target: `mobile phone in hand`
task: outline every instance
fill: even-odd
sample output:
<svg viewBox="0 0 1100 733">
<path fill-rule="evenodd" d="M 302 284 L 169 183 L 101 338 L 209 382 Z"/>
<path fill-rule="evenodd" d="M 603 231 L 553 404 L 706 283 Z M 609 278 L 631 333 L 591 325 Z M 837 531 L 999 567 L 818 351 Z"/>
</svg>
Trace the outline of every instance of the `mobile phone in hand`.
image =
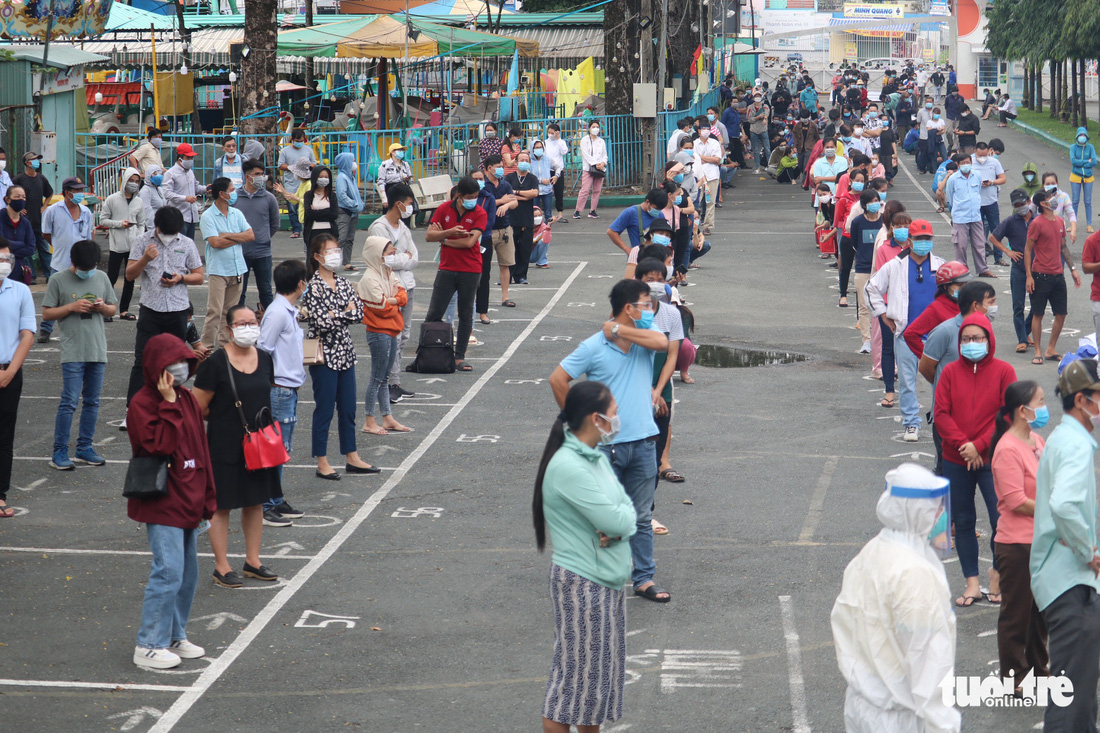
<svg viewBox="0 0 1100 733">
<path fill-rule="evenodd" d="M 174 276 L 171 272 L 163 271 L 161 277 L 162 280 L 170 280 L 174 278 Z"/>
</svg>

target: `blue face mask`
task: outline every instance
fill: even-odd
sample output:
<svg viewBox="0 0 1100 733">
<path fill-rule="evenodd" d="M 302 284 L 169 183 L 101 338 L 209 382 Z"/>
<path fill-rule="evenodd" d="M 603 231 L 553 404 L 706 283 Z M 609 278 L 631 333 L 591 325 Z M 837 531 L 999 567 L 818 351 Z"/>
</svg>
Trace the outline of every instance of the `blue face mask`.
<svg viewBox="0 0 1100 733">
<path fill-rule="evenodd" d="M 862 192 L 865 185 L 863 181 L 854 181 L 851 185 L 852 191 L 857 192 Z"/>
<path fill-rule="evenodd" d="M 294 141 L 292 144 L 295 149 L 302 149 L 304 146 L 304 141 Z"/>
<path fill-rule="evenodd" d="M 477 179 L 479 190 L 484 189 L 485 183 L 483 179 Z"/>
<path fill-rule="evenodd" d="M 932 240 L 914 240 L 912 244 L 912 252 L 919 256 L 926 256 L 932 252 Z"/>
<path fill-rule="evenodd" d="M 517 164 L 517 169 L 522 172 L 526 172 L 530 171 L 531 166 L 530 162 L 522 161 Z"/>
<path fill-rule="evenodd" d="M 926 109 L 930 110 L 933 108 L 933 104 L 931 103 L 926 103 L 925 106 Z"/>
<path fill-rule="evenodd" d="M 474 209 L 477 203 L 476 199 L 473 200 L 463 199 L 463 205 L 464 209 L 468 211 Z"/>
<path fill-rule="evenodd" d="M 714 114 L 708 114 L 707 117 L 708 121 L 713 122 L 715 121 L 716 117 Z"/>
<path fill-rule="evenodd" d="M 895 227 L 893 238 L 896 242 L 903 243 L 909 240 L 909 231 L 907 227 Z"/>
<path fill-rule="evenodd" d="M 963 164 L 959 166 L 960 172 L 964 174 L 969 174 L 972 169 L 972 164 Z"/>
<path fill-rule="evenodd" d="M 851 136 L 842 136 L 841 138 L 842 142 L 846 144 L 851 142 L 852 138 Z"/>
<path fill-rule="evenodd" d="M 971 343 L 963 344 L 960 349 L 960 354 L 965 358 L 972 362 L 977 362 L 984 358 L 988 352 L 988 344 L 984 343 L 975 343 Z"/>
<path fill-rule="evenodd" d="M 939 536 L 946 533 L 948 529 L 949 515 L 945 510 L 939 516 L 933 527 L 929 533 L 928 538 L 930 541 Z"/>
<path fill-rule="evenodd" d="M 662 234 L 654 234 L 651 241 L 655 244 L 663 246 L 667 246 L 672 242 L 669 236 Z"/>
<path fill-rule="evenodd" d="M 641 329 L 649 329 L 653 322 L 655 314 L 650 311 L 641 311 L 641 317 L 634 320 L 635 326 Z"/>
<path fill-rule="evenodd" d="M 86 271 L 77 269 L 76 272 L 77 277 L 82 280 L 88 280 L 96 270 L 90 270 Z"/>
<path fill-rule="evenodd" d="M 84 198 L 84 192 L 75 192 L 73 196 L 72 200 L 74 204 L 81 204 Z"/>
<path fill-rule="evenodd" d="M 867 211 L 870 213 L 878 213 L 881 207 L 881 202 L 870 202 L 867 206 Z"/>
<path fill-rule="evenodd" d="M 878 192 L 878 194 L 880 201 L 886 201 L 887 197 L 887 192 L 883 191 L 882 192 Z"/>
<path fill-rule="evenodd" d="M 949 293 L 950 297 L 954 300 L 958 301 L 958 290 L 954 290 Z"/>
<path fill-rule="evenodd" d="M 1029 427 L 1033 429 L 1040 429 L 1046 426 L 1049 421 L 1049 409 L 1044 405 L 1038 408 L 1034 408 L 1027 407 L 1027 409 L 1032 410 L 1035 414 L 1035 419 L 1028 422 Z"/>
<path fill-rule="evenodd" d="M 533 149 L 534 158 L 541 159 L 544 154 L 544 149 L 540 148 Z"/>
<path fill-rule="evenodd" d="M 499 166 L 494 169 L 494 174 L 498 179 L 504 177 L 504 168 Z"/>
<path fill-rule="evenodd" d="M 937 121 L 940 119 L 940 115 L 938 114 L 934 114 L 932 119 Z"/>
<path fill-rule="evenodd" d="M 31 161 L 30 165 L 33 170 L 37 170 L 40 169 L 41 165 L 41 161 L 37 159 L 35 159 Z"/>
<path fill-rule="evenodd" d="M 163 180 L 163 175 L 157 174 L 159 175 L 154 175 L 150 177 L 150 181 L 152 185 L 158 187 L 162 184 Z"/>
<path fill-rule="evenodd" d="M 395 157 L 399 160 L 404 160 L 405 156 L 405 151 L 403 150 L 399 150 L 395 151 Z"/>
<path fill-rule="evenodd" d="M 683 195 L 678 195 L 675 200 L 675 204 L 678 206 L 682 205 L 683 201 Z"/>
<path fill-rule="evenodd" d="M 684 178 L 684 173 L 680 173 L 673 176 L 673 178 L 674 182 L 678 183 L 678 184 L 683 182 Z"/>
<path fill-rule="evenodd" d="M 229 198 L 227 202 L 230 206 L 234 205 L 236 203 L 238 196 L 237 190 L 235 190 L 229 194 Z"/>
<path fill-rule="evenodd" d="M 1076 138 L 1079 145 L 1084 145 L 1088 142 L 1088 137 L 1084 135 L 1081 135 Z"/>
</svg>

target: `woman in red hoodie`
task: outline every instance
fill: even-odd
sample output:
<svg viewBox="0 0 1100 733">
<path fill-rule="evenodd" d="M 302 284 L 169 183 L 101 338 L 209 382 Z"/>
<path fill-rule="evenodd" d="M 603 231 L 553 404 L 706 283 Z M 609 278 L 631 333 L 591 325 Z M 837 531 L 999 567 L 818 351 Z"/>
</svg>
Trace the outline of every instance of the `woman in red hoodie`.
<svg viewBox="0 0 1100 733">
<path fill-rule="evenodd" d="M 851 241 L 849 220 L 853 208 L 859 201 L 867 179 L 866 173 L 860 169 L 852 171 L 849 175 L 849 189 L 843 194 L 837 194 L 834 217 L 834 226 L 841 231 L 839 271 L 840 299 L 839 307 L 848 307 L 847 297 L 849 279 L 855 256 L 855 248 Z"/>
<path fill-rule="evenodd" d="M 167 495 L 154 499 L 128 499 L 128 517 L 145 524 L 153 557 L 150 576 L 145 590 L 141 624 L 133 660 L 136 665 L 161 670 L 179 665 L 182 658 L 200 658 L 205 650 L 187 640 L 186 628 L 198 579 L 196 540 L 201 521 L 212 517 L 216 508 L 216 495 L 202 411 L 192 393 L 182 386 L 195 371 L 197 360 L 192 349 L 174 335 L 162 334 L 152 337 L 145 346 L 143 364 L 145 384 L 134 396 L 127 411 L 128 434 L 134 456 L 165 456 L 169 458 Z"/>
<path fill-rule="evenodd" d="M 999 517 L 989 452 L 997 414 L 1003 404 L 1005 389 L 1017 380 L 1014 368 L 1007 363 L 995 358 L 995 339 L 990 322 L 984 314 L 974 312 L 963 321 L 959 334 L 959 359 L 944 367 L 935 395 L 935 423 L 943 443 L 943 475 L 950 480 L 951 518 L 954 524 L 958 556 L 967 585 L 963 595 L 955 601 L 957 606 L 968 607 L 981 597 L 978 575 L 978 546 L 976 534 L 975 487 L 981 488 L 991 524 L 991 547 Z M 995 552 L 994 565 L 990 572 L 990 596 L 996 596 L 999 604 L 999 578 Z"/>
</svg>

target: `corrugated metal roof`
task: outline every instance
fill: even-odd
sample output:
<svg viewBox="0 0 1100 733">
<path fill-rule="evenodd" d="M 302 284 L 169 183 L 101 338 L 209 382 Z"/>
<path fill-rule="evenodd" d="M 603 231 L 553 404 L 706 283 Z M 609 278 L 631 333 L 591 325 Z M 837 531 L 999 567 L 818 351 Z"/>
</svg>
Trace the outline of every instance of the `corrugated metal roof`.
<svg viewBox="0 0 1100 733">
<path fill-rule="evenodd" d="M 50 44 L 47 63 L 50 67 L 59 68 L 65 68 L 98 62 L 107 61 L 107 58 L 74 47 L 57 44 Z M 0 48 L 12 53 L 15 59 L 31 61 L 41 64 L 44 57 L 45 45 L 2 44 Z"/>
<path fill-rule="evenodd" d="M 242 42 L 244 33 L 242 28 L 213 28 L 192 33 L 191 67 L 198 69 L 213 66 L 229 66 L 229 44 Z M 148 66 L 152 64 L 152 45 L 148 37 L 140 40 L 105 40 L 84 42 L 82 49 L 104 55 L 103 61 L 119 66 L 142 65 Z M 158 67 L 163 68 L 178 66 L 182 63 L 182 44 L 178 41 L 162 41 L 158 39 L 156 45 Z M 56 45 L 51 45 L 51 60 L 54 52 Z"/>
<path fill-rule="evenodd" d="M 590 56 L 596 59 L 602 59 L 604 55 L 604 36 L 602 27 L 565 27 L 546 25 L 533 28 L 508 28 L 507 35 L 534 40 L 539 43 L 539 58 L 585 58 Z"/>
</svg>

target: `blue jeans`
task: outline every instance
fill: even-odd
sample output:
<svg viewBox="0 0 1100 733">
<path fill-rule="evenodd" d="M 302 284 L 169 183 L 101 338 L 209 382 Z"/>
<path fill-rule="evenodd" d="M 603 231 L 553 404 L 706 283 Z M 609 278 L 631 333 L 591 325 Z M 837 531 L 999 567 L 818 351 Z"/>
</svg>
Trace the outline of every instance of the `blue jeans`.
<svg viewBox="0 0 1100 733">
<path fill-rule="evenodd" d="M 708 240 L 704 240 L 703 247 L 699 250 L 695 250 L 693 245 L 691 244 L 686 248 L 684 260 L 684 265 L 688 266 L 693 262 L 705 256 L 711 249 L 711 245 Z"/>
<path fill-rule="evenodd" d="M 269 255 L 265 257 L 245 258 L 246 268 L 243 277 L 239 305 L 245 305 L 246 294 L 248 286 L 250 270 L 255 273 L 260 302 L 261 306 L 265 309 L 273 302 L 272 279 L 272 257 Z"/>
<path fill-rule="evenodd" d="M 1018 344 L 1026 344 L 1030 330 L 1030 319 L 1025 320 L 1026 281 L 1026 272 L 1022 262 L 1018 264 L 1013 263 L 1010 273 L 1010 281 L 1013 317 L 1013 323 Z"/>
<path fill-rule="evenodd" d="M 410 339 L 413 319 L 413 305 L 415 288 L 407 290 L 407 304 L 401 307 L 401 313 L 404 320 L 404 328 L 397 340 L 397 343 L 390 369 L 390 377 L 389 382 L 391 386 L 400 386 L 401 358 L 402 350 Z M 457 306 L 457 293 L 453 301 Z"/>
<path fill-rule="evenodd" d="M 46 333 L 52 333 L 54 326 L 54 321 L 50 320 L 45 320 L 43 319 L 40 324 L 40 330 Z M 47 279 L 58 271 L 51 268 L 48 271 Z"/>
<path fill-rule="evenodd" d="M 988 241 L 989 234 L 996 229 L 1000 222 L 999 209 L 999 205 L 995 202 L 992 204 L 980 206 L 980 215 L 983 225 L 986 242 L 985 249 L 988 262 L 988 256 L 992 253 L 996 263 L 1002 262 L 1003 254 L 1000 249 L 995 249 Z"/>
<path fill-rule="evenodd" d="M 357 396 L 356 391 L 355 368 L 336 371 L 325 365 L 315 365 L 309 367 L 313 388 L 315 403 L 312 428 L 312 457 L 326 456 L 329 430 L 334 411 L 338 413 L 338 429 L 340 453 L 345 455 L 356 451 L 355 418 Z"/>
<path fill-rule="evenodd" d="M 651 519 L 658 465 L 654 441 L 650 439 L 641 440 L 610 445 L 601 445 L 600 449 L 608 456 L 615 473 L 633 503 L 637 513 L 636 532 L 630 540 L 633 569 L 632 574 L 632 583 L 635 588 L 652 580 L 655 573 L 655 563 L 653 557 L 653 536 Z"/>
<path fill-rule="evenodd" d="M 750 132 L 751 149 L 752 154 L 756 156 L 756 168 L 764 168 L 768 166 L 771 154 L 771 150 L 770 137 L 766 131 L 760 133 L 754 132 Z M 758 153 L 762 150 L 762 154 Z"/>
<path fill-rule="evenodd" d="M 943 476 L 950 481 L 951 518 L 955 526 L 955 539 L 957 552 L 964 577 L 969 578 L 978 576 L 978 543 L 975 531 L 976 518 L 975 489 L 980 489 L 991 522 L 990 543 L 994 569 L 997 569 L 996 553 L 992 549 L 999 516 L 991 466 L 987 463 L 979 469 L 973 470 L 945 458 L 942 463 Z"/>
<path fill-rule="evenodd" d="M 533 246 L 529 262 L 541 266 L 548 265 L 548 254 L 549 244 L 544 242 L 539 242 Z"/>
<path fill-rule="evenodd" d="M 294 233 L 302 233 L 302 226 L 298 217 L 298 206 L 288 203 L 287 204 L 288 216 L 291 227 L 291 231 Z"/>
<path fill-rule="evenodd" d="M 106 364 L 102 362 L 66 362 L 61 364 L 63 379 L 62 393 L 55 422 L 54 454 L 63 452 L 67 455 L 72 422 L 79 398 L 82 394 L 83 398 L 77 445 L 77 455 L 92 449 L 92 444 L 98 416 L 101 390 L 103 384 Z"/>
<path fill-rule="evenodd" d="M 1084 194 L 1084 200 L 1086 212 L 1086 224 L 1092 226 L 1092 193 L 1093 183 L 1086 182 L 1078 183 L 1071 182 L 1071 196 L 1076 217 L 1080 220 L 1080 201 L 1082 190 Z"/>
<path fill-rule="evenodd" d="M 894 348 L 895 359 L 897 363 L 899 404 L 904 427 L 920 427 L 919 403 L 916 391 L 916 381 L 918 361 L 916 357 L 909 348 L 901 334 L 895 335 Z M 885 337 L 889 338 L 889 329 L 886 329 Z"/>
<path fill-rule="evenodd" d="M 195 222 L 185 222 L 182 229 L 180 233 L 189 238 L 194 240 L 197 223 Z"/>
<path fill-rule="evenodd" d="M 390 402 L 389 375 L 397 344 L 397 337 L 382 333 L 367 331 L 367 341 L 371 354 L 371 372 L 365 399 L 365 414 L 372 417 L 375 413 L 374 408 L 376 400 L 381 415 L 386 416 L 392 413 Z"/>
<path fill-rule="evenodd" d="M 535 205 L 542 209 L 545 221 L 548 221 L 552 218 L 554 210 L 554 193 L 552 191 L 548 193 L 538 195 L 534 200 Z"/>
<path fill-rule="evenodd" d="M 38 256 L 39 268 L 35 269 L 33 262 L 33 256 L 29 261 L 32 267 L 32 271 L 36 273 L 40 271 L 45 274 L 50 272 L 52 257 L 51 246 L 44 238 L 41 234 L 36 234 L 36 249 Z"/>
<path fill-rule="evenodd" d="M 298 392 L 287 388 L 272 386 L 270 393 L 271 411 L 273 419 L 280 423 L 283 443 L 288 452 L 292 450 L 293 434 L 297 419 Z M 273 509 L 283 501 L 282 486 L 283 465 L 277 468 L 280 480 L 279 496 L 273 497 L 264 503 L 264 510 Z"/>
<path fill-rule="evenodd" d="M 198 580 L 196 544 L 197 528 L 186 529 L 156 524 L 147 524 L 147 533 L 152 556 L 152 565 L 144 596 L 141 625 L 137 637 L 138 646 L 155 649 L 166 649 L 172 641 L 187 640 L 186 629 Z"/>
</svg>

